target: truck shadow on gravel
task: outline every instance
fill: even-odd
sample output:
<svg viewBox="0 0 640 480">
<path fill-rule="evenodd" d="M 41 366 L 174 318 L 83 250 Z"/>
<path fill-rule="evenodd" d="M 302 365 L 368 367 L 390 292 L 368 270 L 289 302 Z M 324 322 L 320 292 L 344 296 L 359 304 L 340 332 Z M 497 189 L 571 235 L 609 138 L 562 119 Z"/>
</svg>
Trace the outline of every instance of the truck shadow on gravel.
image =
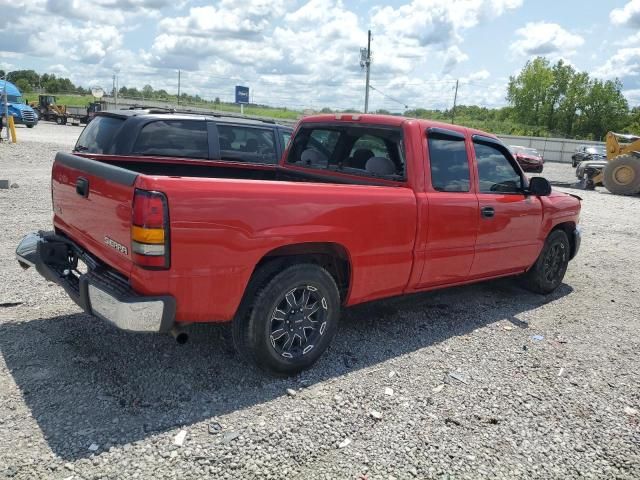
<svg viewBox="0 0 640 480">
<path fill-rule="evenodd" d="M 96 443 L 101 451 L 147 438 L 152 435 L 273 400 L 286 394 L 286 389 L 307 386 L 365 368 L 438 343 L 499 321 L 511 321 L 515 328 L 529 328 L 517 315 L 571 294 L 572 288 L 564 284 L 550 296 L 533 295 L 513 285 L 513 281 L 501 280 L 492 282 L 376 302 L 352 308 L 344 312 L 341 326 L 332 346 L 316 367 L 295 378 L 273 379 L 246 366 L 234 352 L 226 326 L 198 326 L 190 329 L 191 339 L 186 345 L 180 346 L 169 336 L 127 334 L 86 315 L 76 314 L 0 325 L 0 344 L 5 361 L 45 439 L 54 453 L 65 460 L 74 460 L 91 456 L 89 445 Z"/>
</svg>

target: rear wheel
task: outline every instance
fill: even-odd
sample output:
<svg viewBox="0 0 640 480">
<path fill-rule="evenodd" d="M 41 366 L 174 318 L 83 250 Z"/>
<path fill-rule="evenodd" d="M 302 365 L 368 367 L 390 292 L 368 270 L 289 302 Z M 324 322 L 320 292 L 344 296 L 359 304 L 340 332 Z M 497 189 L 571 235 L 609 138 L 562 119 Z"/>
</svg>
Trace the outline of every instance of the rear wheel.
<svg viewBox="0 0 640 480">
<path fill-rule="evenodd" d="M 310 264 L 299 264 L 287 268 L 274 276 L 255 296 L 247 314 L 234 319 L 233 329 L 234 343 L 241 354 L 248 360 L 260 368 L 273 374 L 290 375 L 297 373 L 313 365 L 328 347 L 336 332 L 340 313 L 340 298 L 337 286 L 333 278 L 324 268 Z"/>
<path fill-rule="evenodd" d="M 562 230 L 554 230 L 547 238 L 540 254 L 534 265 L 523 277 L 525 288 L 537 293 L 543 294 L 547 294 L 553 291 L 561 284 L 567 269 L 570 256 L 570 244 L 566 233 Z"/>
<path fill-rule="evenodd" d="M 640 158 L 630 154 L 626 154 L 617 157 L 610 161 L 605 168 L 603 177 L 603 182 L 606 188 L 612 193 L 620 195 L 632 195 L 640 192 Z"/>
</svg>

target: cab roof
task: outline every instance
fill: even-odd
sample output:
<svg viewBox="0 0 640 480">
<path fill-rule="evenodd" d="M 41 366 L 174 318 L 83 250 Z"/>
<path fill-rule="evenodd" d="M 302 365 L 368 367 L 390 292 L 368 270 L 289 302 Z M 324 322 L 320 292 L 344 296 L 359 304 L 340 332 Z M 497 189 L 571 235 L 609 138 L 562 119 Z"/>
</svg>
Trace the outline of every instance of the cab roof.
<svg viewBox="0 0 640 480">
<path fill-rule="evenodd" d="M 334 123 L 337 121 L 342 121 L 352 123 L 359 123 L 371 125 L 378 125 L 395 126 L 399 127 L 408 122 L 417 122 L 425 129 L 434 127 L 444 129 L 451 130 L 462 134 L 477 135 L 498 139 L 494 134 L 471 128 L 427 119 L 418 119 L 409 117 L 389 115 L 377 114 L 341 113 L 323 114 L 307 116 L 302 119 L 300 123 Z"/>
<path fill-rule="evenodd" d="M 19 89 L 12 83 L 4 80 L 0 80 L 0 96 L 4 96 L 5 85 L 6 87 L 6 91 L 7 95 L 16 96 L 20 96 L 22 95 Z"/>
<path fill-rule="evenodd" d="M 149 108 L 133 108 L 131 109 L 107 110 L 96 113 L 96 116 L 107 116 L 124 118 L 137 117 L 150 117 L 160 119 L 170 118 L 180 120 L 210 120 L 219 123 L 229 123 L 265 126 L 265 124 L 275 125 L 289 129 L 292 128 L 286 125 L 279 124 L 274 120 L 249 117 L 240 115 L 236 116 L 231 114 L 228 115 L 224 114 L 177 111 L 167 109 Z"/>
</svg>

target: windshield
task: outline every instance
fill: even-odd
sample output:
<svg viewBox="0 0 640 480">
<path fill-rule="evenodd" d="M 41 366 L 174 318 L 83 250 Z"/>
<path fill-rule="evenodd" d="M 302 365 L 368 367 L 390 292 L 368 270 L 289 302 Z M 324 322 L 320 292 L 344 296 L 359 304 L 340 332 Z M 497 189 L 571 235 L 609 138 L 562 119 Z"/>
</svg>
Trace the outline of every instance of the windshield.
<svg viewBox="0 0 640 480">
<path fill-rule="evenodd" d="M 518 146 L 511 146 L 510 148 L 513 153 L 516 154 L 527 155 L 532 156 L 536 156 L 536 157 L 540 156 L 537 150 L 533 148 L 524 147 Z"/>
<path fill-rule="evenodd" d="M 7 99 L 8 103 L 24 103 L 23 97 L 22 96 L 12 95 L 7 95 Z M 0 90 L 0 102 L 4 102 L 4 95 L 2 90 Z"/>
<path fill-rule="evenodd" d="M 605 155 L 605 149 L 602 147 L 588 147 L 586 150 L 587 153 L 592 154 L 601 155 Z"/>
</svg>

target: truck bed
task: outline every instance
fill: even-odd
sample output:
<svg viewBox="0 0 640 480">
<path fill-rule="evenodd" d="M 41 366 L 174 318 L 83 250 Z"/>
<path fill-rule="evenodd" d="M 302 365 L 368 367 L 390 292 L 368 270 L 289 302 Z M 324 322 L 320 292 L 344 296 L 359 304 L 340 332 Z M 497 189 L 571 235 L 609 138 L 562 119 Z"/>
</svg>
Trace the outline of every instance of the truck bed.
<svg viewBox="0 0 640 480">
<path fill-rule="evenodd" d="M 353 288 L 349 293 L 350 302 L 355 303 L 379 295 L 399 294 L 405 289 L 413 263 L 413 249 L 416 232 L 416 198 L 411 188 L 402 186 L 371 186 L 377 180 L 357 182 L 351 179 L 326 177 L 275 166 L 221 166 L 219 162 L 186 162 L 182 160 L 105 158 L 97 159 L 59 153 L 53 167 L 54 224 L 57 232 L 65 235 L 125 277 L 135 291 L 145 295 L 161 295 L 169 293 L 177 299 L 176 321 L 226 321 L 231 320 L 253 271 L 250 267 L 279 249 L 316 242 L 333 245 L 347 252 L 357 252 L 348 260 L 353 267 Z M 170 268 L 165 270 L 148 270 L 136 264 L 130 254 L 131 219 L 134 195 L 138 190 L 164 193 L 167 199 L 170 224 Z M 85 195 L 78 191 L 78 181 L 90 185 Z"/>
</svg>

